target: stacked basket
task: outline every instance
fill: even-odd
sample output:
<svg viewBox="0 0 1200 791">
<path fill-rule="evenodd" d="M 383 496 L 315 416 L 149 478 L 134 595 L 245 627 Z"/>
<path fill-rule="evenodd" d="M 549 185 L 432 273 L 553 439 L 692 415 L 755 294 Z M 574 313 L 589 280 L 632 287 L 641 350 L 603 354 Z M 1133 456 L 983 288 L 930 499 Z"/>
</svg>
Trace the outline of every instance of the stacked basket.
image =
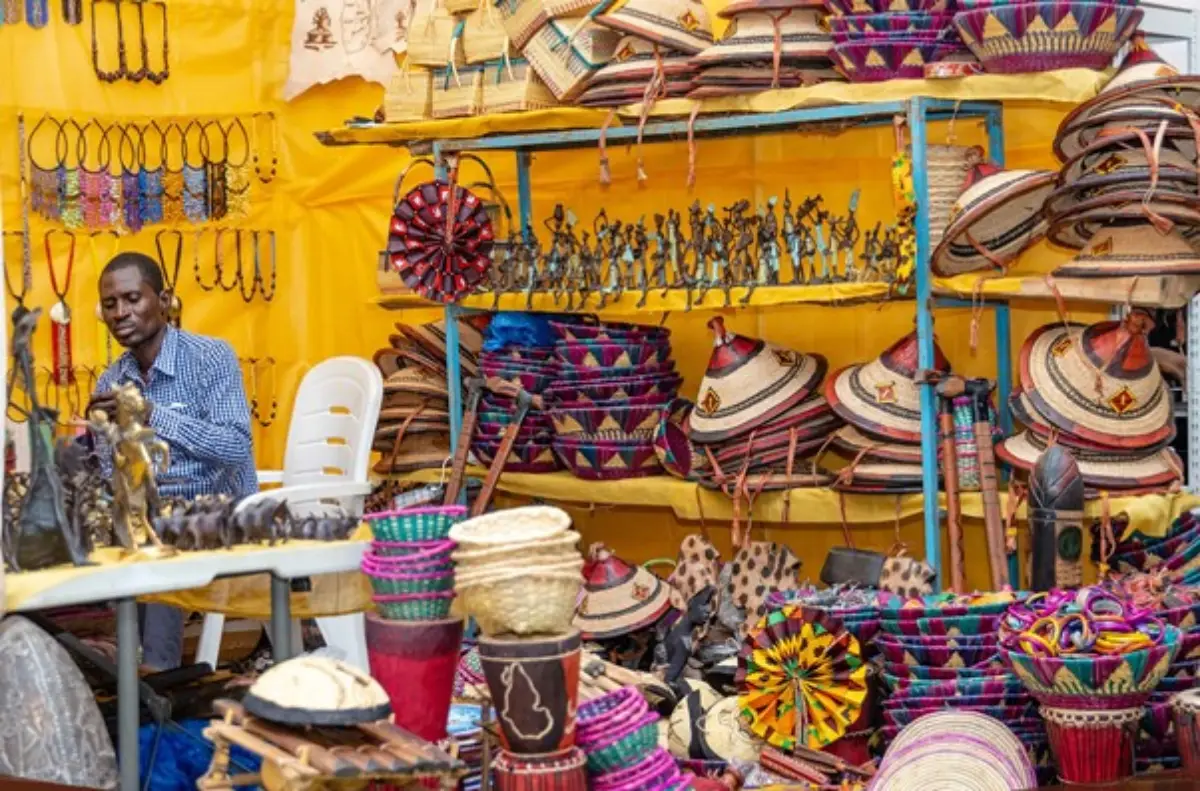
<svg viewBox="0 0 1200 791">
<path fill-rule="evenodd" d="M 540 395 L 556 380 L 558 365 L 549 348 L 521 347 L 510 345 L 499 351 L 483 351 L 480 356 L 480 367 L 484 377 L 497 378 L 520 388 L 531 395 Z M 561 467 L 551 447 L 551 423 L 545 412 L 531 407 L 524 416 L 512 447 L 503 463 L 503 470 L 510 472 L 543 473 L 558 471 Z M 482 464 L 491 465 L 501 445 L 503 436 L 518 412 L 517 399 L 489 392 L 482 397 L 471 443 L 471 452 Z"/>
<path fill-rule="evenodd" d="M 590 788 L 600 791 L 635 788 L 647 791 L 662 791 L 687 788 L 690 778 L 682 774 L 669 752 L 659 745 L 659 716 L 651 711 L 643 695 L 635 687 L 624 687 L 580 705 L 577 714 L 577 743 L 586 755 Z"/>
<path fill-rule="evenodd" d="M 893 2 L 868 2 L 864 0 L 824 0 L 832 15 L 828 22 L 834 44 L 833 55 L 836 68 L 851 82 L 872 82 L 896 79 L 924 79 L 926 65 L 942 60 L 963 49 L 953 28 L 953 0 L 924 0 L 899 4 Z M 907 10 L 895 10 L 900 5 Z"/>
<path fill-rule="evenodd" d="M 1013 594 L 988 594 L 969 596 L 941 595 L 898 601 L 881 609 L 881 630 L 874 643 L 882 658 L 882 678 L 891 695 L 883 704 L 883 739 L 889 743 L 904 727 L 930 713 L 948 708 L 985 714 L 1007 725 L 1021 740 L 1035 760 L 1045 757 L 1046 733 L 1033 701 L 1021 684 L 999 661 L 999 631 L 1002 614 L 1013 601 Z"/>
<path fill-rule="evenodd" d="M 544 787 L 572 791 L 586 789 L 585 758 L 576 745 L 575 713 L 578 700 L 581 636 L 571 625 L 582 582 L 583 559 L 576 547 L 579 537 L 566 513 L 554 507 L 533 506 L 492 512 L 454 525 L 449 536 L 456 543 L 457 591 L 463 611 L 474 618 L 481 630 L 477 645 L 483 672 L 499 721 L 502 750 L 495 767 L 499 788 L 528 788 L 537 777 Z"/>
</svg>

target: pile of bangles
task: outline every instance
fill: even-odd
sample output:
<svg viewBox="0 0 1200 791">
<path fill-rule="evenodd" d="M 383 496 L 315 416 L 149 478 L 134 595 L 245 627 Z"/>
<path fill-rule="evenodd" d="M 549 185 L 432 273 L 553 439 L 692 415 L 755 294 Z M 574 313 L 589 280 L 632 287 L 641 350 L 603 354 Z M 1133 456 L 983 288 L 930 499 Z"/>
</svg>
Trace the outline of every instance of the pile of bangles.
<svg viewBox="0 0 1200 791">
<path fill-rule="evenodd" d="M 1073 591 L 1058 590 L 1034 594 L 1021 603 L 1012 605 L 1002 617 L 1000 628 L 1001 642 L 1009 649 L 1036 656 L 1048 656 L 1094 654 L 1122 654 L 1151 647 L 1161 642 L 1166 631 L 1163 621 L 1155 617 L 1152 610 L 1138 606 L 1130 600 L 1097 585 Z"/>
</svg>

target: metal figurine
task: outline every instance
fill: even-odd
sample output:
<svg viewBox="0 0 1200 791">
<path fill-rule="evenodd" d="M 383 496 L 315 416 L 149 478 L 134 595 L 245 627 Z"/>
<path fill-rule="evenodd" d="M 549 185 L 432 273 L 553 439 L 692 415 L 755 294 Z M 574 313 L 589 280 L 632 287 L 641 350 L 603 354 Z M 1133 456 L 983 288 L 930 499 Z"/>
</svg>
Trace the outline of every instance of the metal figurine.
<svg viewBox="0 0 1200 791">
<path fill-rule="evenodd" d="M 577 290 L 582 292 L 585 285 L 583 281 L 582 253 L 580 240 L 576 234 L 577 218 L 572 212 L 568 211 L 566 217 L 566 229 L 565 236 L 566 258 L 562 285 L 559 293 L 565 292 L 567 301 L 565 309 L 569 312 L 574 309 L 574 297 Z M 556 305 L 558 299 L 556 294 Z"/>
<path fill-rule="evenodd" d="M 801 263 L 793 273 L 793 286 L 802 282 L 811 283 L 817 278 L 816 263 L 819 247 L 814 230 L 809 224 L 810 214 L 814 227 L 822 198 L 818 195 L 809 197 L 796 209 L 795 224 L 802 237 L 801 256 Z M 808 261 L 808 276 L 805 275 L 803 263 L 804 259 Z"/>
<path fill-rule="evenodd" d="M 626 238 L 625 251 L 623 255 L 626 275 L 625 281 L 627 289 L 645 292 L 648 288 L 645 256 L 648 248 L 647 235 L 643 216 L 639 218 L 638 224 L 626 226 Z"/>
<path fill-rule="evenodd" d="M 725 256 L 726 250 L 724 243 L 724 229 L 716 217 L 716 210 L 714 204 L 709 204 L 704 215 L 702 236 L 704 269 L 697 271 L 699 291 L 695 304 L 701 305 L 710 289 L 720 282 L 721 275 L 727 265 Z"/>
<path fill-rule="evenodd" d="M 667 261 L 666 270 L 661 282 L 663 298 L 667 295 L 669 288 L 670 271 L 674 271 L 674 283 L 677 288 L 681 283 L 690 289 L 688 276 L 684 259 L 684 252 L 681 248 L 682 233 L 681 228 L 682 217 L 678 211 L 672 209 L 668 211 L 666 228 Z"/>
<path fill-rule="evenodd" d="M 664 230 L 665 216 L 655 213 L 654 218 L 654 230 L 646 235 L 647 247 L 652 240 L 654 244 L 654 250 L 650 255 L 652 266 L 650 274 L 643 279 L 643 285 L 641 297 L 637 304 L 638 308 L 644 307 L 647 303 L 650 284 L 651 280 L 656 280 L 660 289 L 665 293 L 669 287 L 667 281 L 667 248 Z"/>
<path fill-rule="evenodd" d="M 604 282 L 600 289 L 601 297 L 596 309 L 601 309 L 607 305 L 610 295 L 613 302 L 618 302 L 623 294 L 624 284 L 621 262 L 625 249 L 625 238 L 623 221 L 617 220 L 609 228 L 609 244 L 606 256 Z"/>
<path fill-rule="evenodd" d="M 691 230 L 691 236 L 685 245 L 685 251 L 690 250 L 692 254 L 692 264 L 690 270 L 685 278 L 686 292 L 686 303 L 685 312 L 690 311 L 692 306 L 692 289 L 702 286 L 706 271 L 708 216 L 702 213 L 700 204 L 697 199 L 689 209 L 689 226 Z M 685 262 L 681 270 L 687 268 Z"/>
<path fill-rule="evenodd" d="M 544 221 L 544 225 L 551 233 L 549 252 L 546 258 L 543 276 L 542 291 L 552 292 L 555 305 L 559 304 L 562 294 L 561 290 L 563 281 L 561 270 L 565 265 L 567 255 L 565 235 L 563 229 L 565 218 L 565 213 L 562 204 L 556 204 L 551 218 Z"/>
<path fill-rule="evenodd" d="M 539 265 L 541 258 L 540 245 L 531 228 L 527 228 L 525 243 L 518 249 L 518 263 L 520 275 L 525 283 L 524 291 L 526 296 L 526 310 L 532 310 L 533 294 L 537 291 L 540 279 Z"/>
<path fill-rule="evenodd" d="M 170 450 L 164 441 L 157 439 L 154 430 L 145 426 L 149 406 L 135 385 L 127 383 L 112 387 L 116 397 L 116 414 L 111 416 L 102 410 L 93 410 L 89 417 L 89 426 L 108 442 L 113 462 L 113 526 L 117 540 L 130 553 L 138 552 L 147 542 L 152 544 L 156 554 L 163 554 L 164 547 L 151 522 L 151 516 L 162 512 L 156 477 L 159 471 L 165 472 L 169 465 Z"/>
<path fill-rule="evenodd" d="M 755 287 L 778 285 L 780 281 L 781 259 L 779 240 L 779 225 L 775 213 L 777 198 L 772 195 L 768 200 L 766 208 L 759 207 L 757 219 L 757 272 L 741 304 L 749 304 Z"/>
<path fill-rule="evenodd" d="M 879 261 L 882 250 L 882 224 L 877 222 L 875 227 L 863 234 L 863 255 L 865 262 L 862 270 L 858 275 L 858 282 L 876 282 L 882 278 Z"/>
<path fill-rule="evenodd" d="M 813 231 L 816 251 L 819 255 L 821 260 L 821 269 L 818 275 L 815 268 L 815 257 L 813 275 L 810 279 L 810 283 L 821 284 L 832 282 L 829 267 L 829 256 L 830 250 L 826 242 L 825 224 L 830 218 L 829 212 L 819 208 L 815 213 Z"/>
<path fill-rule="evenodd" d="M 855 249 L 861 235 L 857 222 L 856 214 L 860 193 L 857 188 L 851 195 L 847 216 L 842 220 L 839 230 L 839 247 L 845 250 L 845 264 L 842 268 L 842 279 L 848 282 L 857 282 L 858 274 L 855 264 Z"/>
</svg>

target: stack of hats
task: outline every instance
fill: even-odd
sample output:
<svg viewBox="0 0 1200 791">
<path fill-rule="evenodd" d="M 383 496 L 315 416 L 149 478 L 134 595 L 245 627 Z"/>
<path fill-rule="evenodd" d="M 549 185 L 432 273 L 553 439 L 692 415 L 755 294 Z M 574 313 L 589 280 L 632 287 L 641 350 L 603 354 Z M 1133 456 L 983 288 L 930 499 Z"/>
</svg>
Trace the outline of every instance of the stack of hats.
<svg viewBox="0 0 1200 791">
<path fill-rule="evenodd" d="M 373 358 L 384 379 L 384 395 L 372 448 L 383 456 L 375 467 L 375 473 L 386 474 L 441 467 L 449 456 L 451 445 L 446 377 L 446 347 L 445 324 L 441 321 L 422 325 L 397 324 L 398 334 L 391 335 L 389 347 L 377 351 Z M 472 322 L 459 320 L 460 363 L 464 375 L 474 375 L 478 370 L 477 356 L 482 346 L 482 334 Z"/>
<path fill-rule="evenodd" d="M 1014 599 L 1012 592 L 968 595 L 941 594 L 913 599 L 894 598 L 880 609 L 881 631 L 873 640 L 882 660 L 882 677 L 889 696 L 882 704 L 884 727 L 880 730 L 885 743 L 893 741 L 904 727 L 930 714 L 947 709 L 982 713 L 1005 724 L 1033 754 L 1045 748 L 1046 735 L 1035 704 L 1020 682 L 999 661 L 999 633 L 1002 616 Z"/>
<path fill-rule="evenodd" d="M 580 705 L 577 714 L 577 743 L 585 754 L 589 779 L 588 787 L 594 791 L 624 791 L 629 788 L 650 791 L 673 791 L 690 788 L 691 775 L 682 773 L 669 752 L 659 745 L 660 717 L 650 709 L 642 694 L 635 687 L 625 686 Z"/>
<path fill-rule="evenodd" d="M 976 163 L 968 172 L 961 192 L 951 208 L 946 228 L 931 258 L 932 269 L 938 276 L 947 277 L 977 271 L 1002 271 L 1024 250 L 1041 239 L 1047 231 L 1043 205 L 1053 189 L 1054 175 L 1051 171 L 1029 170 L 1004 170 L 982 161 L 982 152 L 978 151 Z"/>
<path fill-rule="evenodd" d="M 1198 182 L 1195 139 L 1190 118 L 1200 104 L 1200 76 L 1182 76 L 1159 59 L 1138 34 L 1118 74 L 1097 96 L 1076 108 L 1061 122 L 1054 149 L 1063 164 L 1054 193 L 1047 202 L 1051 242 L 1081 252 L 1054 271 L 1055 276 L 1083 277 L 1150 276 L 1200 274 L 1200 254 L 1191 242 L 1200 237 L 1200 211 L 1195 202 Z"/>
<path fill-rule="evenodd" d="M 826 484 L 830 479 L 805 460 L 841 423 L 819 392 L 828 363 L 821 355 L 805 354 L 727 331 L 720 316 L 707 323 L 714 334 L 714 348 L 693 409 L 681 420 L 681 427 L 690 447 L 682 452 L 697 458 L 701 483 L 718 486 L 745 474 L 749 490 L 790 488 Z"/>
<path fill-rule="evenodd" d="M 659 474 L 663 471 L 654 448 L 654 436 L 666 404 L 674 398 L 681 380 L 671 357 L 670 334 L 666 328 L 644 325 L 555 322 L 551 323 L 560 338 L 553 349 L 558 365 L 557 381 L 544 393 L 554 433 L 553 449 L 564 466 L 578 477 L 591 480 L 613 480 Z"/>
<path fill-rule="evenodd" d="M 694 61 L 700 72 L 695 79 L 696 88 L 690 95 L 693 99 L 761 91 L 773 88 L 792 88 L 838 77 L 830 61 L 833 44 L 823 22 L 822 0 L 737 0 L 720 11 L 721 17 L 731 21 L 724 37 L 695 56 Z"/>
<path fill-rule="evenodd" d="M 371 671 L 394 702 L 396 723 L 431 741 L 444 738 L 462 634 L 462 619 L 449 617 L 455 588 L 454 542 L 447 539 L 448 532 L 467 514 L 464 506 L 414 508 L 363 515 L 375 538 L 362 560 L 362 568 L 374 591 L 373 599 L 377 612 L 366 615 L 366 641 Z"/>
<path fill-rule="evenodd" d="M 484 377 L 499 379 L 517 386 L 531 395 L 540 395 L 556 380 L 558 365 L 549 348 L 508 345 L 497 351 L 485 351 L 480 354 L 480 369 Z M 540 409 L 529 407 L 522 420 L 514 443 L 503 464 L 503 470 L 510 472 L 543 473 L 558 471 L 561 467 L 551 447 L 551 425 L 548 415 Z M 517 399 L 486 391 L 479 404 L 471 445 L 471 453 L 484 465 L 492 465 L 504 435 L 519 411 Z"/>
<path fill-rule="evenodd" d="M 953 28 L 953 14 L 945 11 L 945 3 L 919 4 L 920 8 L 938 7 L 942 10 L 892 10 L 895 4 L 880 3 L 884 10 L 877 13 L 861 13 L 864 4 L 859 0 L 826 0 L 826 6 L 832 14 L 829 24 L 834 45 L 833 58 L 838 69 L 850 82 L 873 82 L 894 79 L 924 79 L 926 65 L 939 61 L 963 49 Z"/>
<path fill-rule="evenodd" d="M 1095 3 L 1084 0 L 1027 0 L 1023 2 L 995 3 L 970 0 L 954 16 L 953 22 L 963 41 L 989 73 L 1028 73 L 1073 68 L 1106 69 L 1136 29 L 1145 13 L 1135 3 Z"/>
<path fill-rule="evenodd" d="M 903 728 L 882 758 L 870 788 L 880 791 L 921 791 L 932 788 L 968 788 L 978 791 L 1013 791 L 1038 786 L 1038 778 L 1022 743 L 1002 722 L 983 714 L 955 709 L 934 712 Z"/>
<path fill-rule="evenodd" d="M 594 544 L 589 549 L 587 561 L 583 569 L 583 594 L 573 623 L 580 629 L 584 640 L 602 641 L 620 637 L 652 626 L 670 609 L 669 586 L 644 567 L 628 564 L 602 544 Z"/>
<path fill-rule="evenodd" d="M 592 77 L 587 90 L 579 99 L 579 104 L 587 106 L 613 106 L 654 99 L 684 96 L 692 89 L 695 70 L 690 58 L 712 44 L 711 27 L 707 10 L 699 0 L 630 0 L 614 10 L 595 18 L 598 24 L 626 34 L 618 44 L 613 59 Z"/>
<path fill-rule="evenodd" d="M 997 445 L 997 457 L 1018 470 L 1029 471 L 1051 441 L 1071 450 L 1091 498 L 1100 490 L 1125 493 L 1161 491 L 1177 486 L 1182 477 L 1182 463 L 1169 445 L 1175 434 L 1172 400 L 1146 339 L 1153 320 L 1137 309 L 1120 321 L 1106 321 L 1088 326 L 1072 323 L 1048 324 L 1035 331 L 1022 347 L 1019 361 L 1020 387 L 1012 396 L 1013 413 L 1027 429 Z"/>
<path fill-rule="evenodd" d="M 919 385 L 914 380 L 918 370 L 918 341 L 915 331 L 900 339 L 872 361 L 843 368 L 826 380 L 824 394 L 833 411 L 848 424 L 834 435 L 833 448 L 852 462 L 840 472 L 836 487 L 843 491 L 871 493 L 908 493 L 921 491 L 922 483 Z M 950 372 L 950 364 L 934 342 L 933 370 L 943 373 Z"/>
<path fill-rule="evenodd" d="M 1067 783 L 1113 783 L 1133 773 L 1133 746 L 1138 725 L 1146 713 L 1144 706 L 1167 672 L 1182 643 L 1180 629 L 1151 616 L 1150 612 L 1120 593 L 1099 586 L 1069 590 L 1054 590 L 1008 608 L 1001 622 L 1001 657 L 1039 704 L 1061 779 Z"/>
<path fill-rule="evenodd" d="M 454 557 L 459 566 L 457 589 L 464 614 L 473 617 L 481 629 L 477 644 L 483 671 L 500 726 L 501 753 L 493 765 L 499 788 L 529 788 L 536 777 L 544 788 L 586 791 L 585 755 L 575 746 L 575 722 L 580 682 L 581 636 L 571 624 L 580 590 L 583 559 L 575 548 L 579 535 L 571 529 L 570 515 L 554 507 L 534 506 L 492 512 L 455 525 L 449 536 L 460 546 Z"/>
</svg>

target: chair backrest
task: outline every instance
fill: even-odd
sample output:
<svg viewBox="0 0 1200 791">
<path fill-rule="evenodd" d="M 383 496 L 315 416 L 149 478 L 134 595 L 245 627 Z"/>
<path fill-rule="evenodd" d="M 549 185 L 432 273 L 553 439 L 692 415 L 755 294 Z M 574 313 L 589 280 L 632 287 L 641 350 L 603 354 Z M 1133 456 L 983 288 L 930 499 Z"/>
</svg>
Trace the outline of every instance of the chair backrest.
<svg viewBox="0 0 1200 791">
<path fill-rule="evenodd" d="M 311 369 L 302 380 L 293 405 L 283 466 L 283 486 L 368 481 L 371 449 L 383 397 L 383 381 L 379 370 L 370 362 L 360 358 L 347 356 L 327 359 Z M 358 503 L 344 502 L 343 507 L 353 512 L 361 500 L 359 496 Z"/>
</svg>

